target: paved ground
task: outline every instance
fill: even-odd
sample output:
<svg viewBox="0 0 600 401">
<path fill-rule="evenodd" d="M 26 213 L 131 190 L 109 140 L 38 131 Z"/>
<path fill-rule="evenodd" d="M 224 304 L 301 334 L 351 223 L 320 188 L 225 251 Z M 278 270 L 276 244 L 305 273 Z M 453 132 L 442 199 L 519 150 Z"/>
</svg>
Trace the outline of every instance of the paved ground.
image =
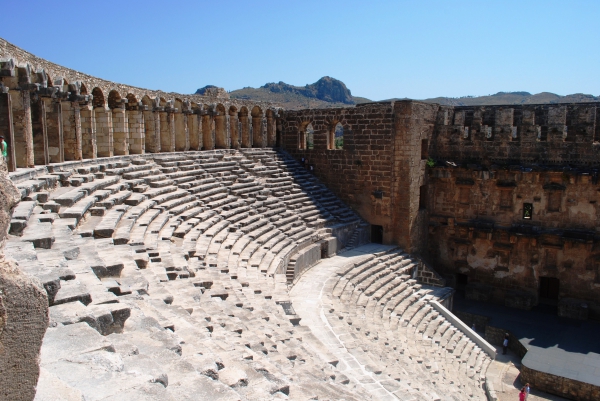
<svg viewBox="0 0 600 401">
<path fill-rule="evenodd" d="M 520 361 L 517 355 L 510 351 L 506 355 L 502 355 L 502 347 L 497 347 L 497 358 L 489 367 L 486 375 L 488 380 L 492 381 L 495 390 L 499 401 L 518 401 L 520 389 L 524 384 L 519 380 L 520 366 Z M 566 399 L 561 397 L 541 392 L 532 387 L 528 401 L 539 401 L 543 400 L 560 401 L 566 401 Z"/>
<path fill-rule="evenodd" d="M 328 259 L 323 260 L 316 266 L 305 273 L 291 290 L 290 297 L 296 311 L 302 319 L 302 325 L 311 327 L 313 333 L 325 348 L 323 352 L 332 352 L 339 362 L 337 366 L 352 382 L 368 391 L 373 395 L 373 399 L 382 400 L 398 400 L 395 396 L 389 392 L 378 382 L 379 378 L 374 374 L 366 370 L 358 361 L 344 346 L 329 324 L 325 316 L 321 299 L 323 295 L 323 288 L 328 280 L 332 279 L 337 268 L 365 254 L 381 251 L 393 247 L 376 244 L 368 244 Z M 315 341 L 311 346 L 318 348 L 320 344 Z"/>
<path fill-rule="evenodd" d="M 530 311 L 519 310 L 502 306 L 455 298 L 454 310 L 477 314 L 490 317 L 489 325 L 507 330 L 517 337 L 528 350 L 522 362 L 530 368 L 588 383 L 600 385 L 600 342 L 596 341 L 600 331 L 600 323 L 593 321 L 582 321 L 557 317 L 556 307 L 542 305 Z"/>
<path fill-rule="evenodd" d="M 356 359 L 344 346 L 329 324 L 325 316 L 321 300 L 324 295 L 323 290 L 328 280 L 332 279 L 337 268 L 365 254 L 381 251 L 392 247 L 376 244 L 369 244 L 322 261 L 318 265 L 304 273 L 291 290 L 290 297 L 296 311 L 302 319 L 302 325 L 311 327 L 315 338 L 310 343 L 312 347 L 339 361 L 338 368 L 356 385 L 370 392 L 376 400 L 397 399 L 378 382 L 378 377 L 361 365 Z M 502 355 L 500 347 L 496 360 L 490 366 L 487 373 L 488 379 L 493 381 L 499 401 L 518 401 L 520 388 L 524 385 L 519 380 L 520 361 L 518 357 L 510 351 L 508 355 Z M 513 316 L 509 314 L 515 310 L 511 309 L 493 324 L 500 326 L 511 319 L 521 327 L 534 325 L 536 323 L 526 316 Z M 555 401 L 567 401 L 563 398 L 540 392 L 533 388 L 528 401 L 550 400 Z M 490 315 L 477 308 L 472 307 L 468 312 Z M 460 310 L 464 310 L 468 305 L 459 299 Z M 536 343 L 535 338 L 531 338 L 529 343 Z M 528 323 L 523 325 L 523 319 Z M 543 340 L 537 339 L 538 343 Z"/>
</svg>

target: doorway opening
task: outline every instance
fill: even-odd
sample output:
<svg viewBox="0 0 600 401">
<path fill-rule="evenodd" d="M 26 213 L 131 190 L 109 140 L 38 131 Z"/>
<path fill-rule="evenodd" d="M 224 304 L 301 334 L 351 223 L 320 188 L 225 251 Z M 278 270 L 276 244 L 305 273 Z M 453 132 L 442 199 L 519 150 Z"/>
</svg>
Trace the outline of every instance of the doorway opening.
<svg viewBox="0 0 600 401">
<path fill-rule="evenodd" d="M 540 277 L 540 281 L 539 294 L 540 302 L 549 303 L 556 303 L 559 298 L 559 279 L 552 277 Z"/>
<path fill-rule="evenodd" d="M 371 242 L 381 244 L 383 243 L 383 227 L 380 225 L 371 225 Z"/>
</svg>

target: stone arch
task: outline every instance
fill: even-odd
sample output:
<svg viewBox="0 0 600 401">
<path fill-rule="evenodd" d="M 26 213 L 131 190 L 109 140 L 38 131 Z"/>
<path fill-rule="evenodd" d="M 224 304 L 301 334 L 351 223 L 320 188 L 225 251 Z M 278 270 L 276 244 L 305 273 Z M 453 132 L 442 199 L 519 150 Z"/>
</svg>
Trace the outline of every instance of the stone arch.
<svg viewBox="0 0 600 401">
<path fill-rule="evenodd" d="M 80 81 L 80 88 L 79 88 L 81 96 L 82 95 L 88 95 L 88 91 L 87 87 L 83 81 Z"/>
<path fill-rule="evenodd" d="M 226 110 L 222 103 L 216 105 L 214 117 L 215 123 L 215 147 L 218 149 L 224 149 L 229 147 L 229 144 L 227 132 L 227 115 Z"/>
<path fill-rule="evenodd" d="M 238 112 L 237 108 L 232 104 L 229 108 L 229 117 L 230 137 L 230 141 L 231 147 L 235 149 L 239 148 L 240 144 L 240 136 L 239 138 L 240 130 L 238 116 Z"/>
<path fill-rule="evenodd" d="M 341 121 L 337 120 L 332 120 L 329 124 L 327 139 L 327 149 L 332 150 L 339 149 L 343 149 L 343 141 L 344 127 Z"/>
<path fill-rule="evenodd" d="M 126 108 L 128 110 L 136 110 L 138 107 L 139 102 L 137 99 L 136 95 L 132 94 L 133 93 L 128 93 L 126 96 L 127 101 Z"/>
<path fill-rule="evenodd" d="M 252 118 L 252 147 L 264 147 L 264 143 L 263 116 L 263 112 L 261 108 L 257 105 L 252 108 L 251 114 Z"/>
<path fill-rule="evenodd" d="M 185 151 L 189 149 L 189 138 L 187 124 L 187 114 L 184 113 L 186 107 L 184 107 L 184 102 L 180 99 L 176 97 L 174 105 L 177 111 L 174 115 L 175 133 L 175 151 Z"/>
<path fill-rule="evenodd" d="M 314 129 L 311 121 L 302 121 L 299 127 L 298 134 L 298 149 L 305 150 L 309 148 L 308 145 L 310 139 L 314 145 Z M 309 132 L 311 136 L 309 139 Z"/>
<path fill-rule="evenodd" d="M 120 107 L 122 99 L 121 95 L 118 91 L 113 89 L 109 92 L 108 99 L 108 106 L 111 110 L 115 108 Z"/>
<path fill-rule="evenodd" d="M 102 107 L 104 108 L 106 103 L 104 94 L 100 88 L 96 87 L 94 87 L 92 91 L 93 101 L 92 100 L 93 106 L 94 108 L 98 107 Z"/>
<path fill-rule="evenodd" d="M 249 112 L 246 106 L 242 106 L 238 114 L 238 119 L 240 123 L 241 147 L 243 148 L 247 148 L 252 146 L 250 131 L 250 127 Z"/>
</svg>

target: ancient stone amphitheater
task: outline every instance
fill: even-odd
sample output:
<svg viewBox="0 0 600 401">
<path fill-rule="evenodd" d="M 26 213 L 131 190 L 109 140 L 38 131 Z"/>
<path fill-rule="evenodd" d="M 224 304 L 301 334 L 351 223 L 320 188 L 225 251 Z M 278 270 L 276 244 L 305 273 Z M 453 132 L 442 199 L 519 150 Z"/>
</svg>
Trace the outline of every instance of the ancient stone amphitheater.
<svg viewBox="0 0 600 401">
<path fill-rule="evenodd" d="M 448 312 L 453 293 L 429 267 L 397 247 L 369 243 L 368 225 L 291 155 L 276 147 L 281 108 L 221 98 L 169 94 L 109 83 L 50 63 L 2 41 L 0 45 L 2 90 L 0 96 L 0 129 L 10 143 L 9 178 L 2 181 L 3 228 L 10 231 L 4 242 L 4 261 L 0 268 L 0 353 L 1 400 L 261 400 L 265 399 L 486 400 L 486 371 L 495 354 L 493 348 Z"/>
</svg>

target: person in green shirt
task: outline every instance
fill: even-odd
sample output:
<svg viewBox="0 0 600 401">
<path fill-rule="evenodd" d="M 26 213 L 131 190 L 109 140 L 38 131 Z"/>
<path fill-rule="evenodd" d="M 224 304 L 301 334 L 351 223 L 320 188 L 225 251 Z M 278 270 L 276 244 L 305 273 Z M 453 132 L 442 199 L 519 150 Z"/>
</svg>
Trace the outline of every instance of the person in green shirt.
<svg viewBox="0 0 600 401">
<path fill-rule="evenodd" d="M 8 146 L 6 142 L 5 141 L 4 136 L 0 135 L 0 150 L 2 157 L 2 163 L 6 165 L 7 164 L 8 152 Z"/>
</svg>

